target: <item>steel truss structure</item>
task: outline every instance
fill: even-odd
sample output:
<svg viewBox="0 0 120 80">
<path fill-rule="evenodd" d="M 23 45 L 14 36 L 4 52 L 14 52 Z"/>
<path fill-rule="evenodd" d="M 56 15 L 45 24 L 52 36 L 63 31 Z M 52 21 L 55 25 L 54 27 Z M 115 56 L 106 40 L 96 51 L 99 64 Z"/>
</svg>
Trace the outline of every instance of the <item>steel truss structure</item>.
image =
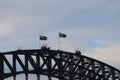
<svg viewBox="0 0 120 80">
<path fill-rule="evenodd" d="M 51 76 L 52 77 L 58 78 L 58 80 L 120 80 L 120 70 L 117 69 L 109 65 L 89 57 L 82 55 L 81 54 L 79 51 L 77 51 L 74 53 L 57 50 L 51 50 L 48 48 L 41 48 L 43 49 L 31 50 L 20 50 L 9 52 L 5 52 L 0 54 L 0 80 L 3 80 L 8 78 L 12 76 L 13 76 L 13 80 L 16 80 L 16 75 L 23 74 L 27 75 L 25 76 L 26 80 L 28 80 L 28 74 L 36 74 L 37 76 L 37 80 L 40 80 L 40 75 L 46 75 L 48 76 L 48 80 L 52 80 Z M 5 66 L 7 66 L 10 71 L 5 71 Z M 17 67 L 19 64 L 19 68 L 21 68 L 21 70 L 20 71 Z M 12 57 L 7 57 L 7 56 L 11 56 Z"/>
</svg>

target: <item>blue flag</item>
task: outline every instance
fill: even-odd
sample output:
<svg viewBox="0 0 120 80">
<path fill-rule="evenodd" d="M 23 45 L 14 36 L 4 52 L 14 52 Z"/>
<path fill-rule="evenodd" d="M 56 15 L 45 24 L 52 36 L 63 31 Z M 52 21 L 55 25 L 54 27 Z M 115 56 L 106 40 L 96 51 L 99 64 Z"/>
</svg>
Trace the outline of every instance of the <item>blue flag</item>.
<svg viewBox="0 0 120 80">
<path fill-rule="evenodd" d="M 68 36 L 66 34 L 62 33 L 59 32 L 59 37 L 66 38 Z"/>
<path fill-rule="evenodd" d="M 47 37 L 45 36 L 41 36 L 40 34 L 40 40 L 47 40 Z"/>
</svg>

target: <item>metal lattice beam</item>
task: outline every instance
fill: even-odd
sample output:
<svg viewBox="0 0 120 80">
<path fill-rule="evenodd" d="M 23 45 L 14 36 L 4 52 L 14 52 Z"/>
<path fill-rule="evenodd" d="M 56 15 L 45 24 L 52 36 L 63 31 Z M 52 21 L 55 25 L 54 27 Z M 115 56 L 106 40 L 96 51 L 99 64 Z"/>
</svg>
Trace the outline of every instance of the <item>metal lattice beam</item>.
<svg viewBox="0 0 120 80">
<path fill-rule="evenodd" d="M 37 50 L 20 50 L 11 52 L 1 53 L 0 56 L 0 80 L 3 80 L 12 76 L 14 77 L 14 80 L 16 80 L 16 75 L 21 74 L 26 74 L 26 80 L 28 80 L 28 74 L 36 74 L 37 76 L 37 80 L 40 80 L 40 75 L 46 75 L 48 76 L 48 80 L 52 80 L 51 76 L 52 77 L 55 77 L 59 79 L 60 80 L 120 80 L 120 70 L 117 69 L 111 66 L 99 61 L 88 57 L 83 55 L 78 51 L 75 53 L 66 52 L 58 50 L 51 50 L 48 48 L 43 48 L 45 49 Z M 5 56 L 7 55 L 12 55 L 12 62 Z M 7 66 L 10 71 L 9 72 L 5 72 L 5 70 L 4 66 Z M 22 70 L 17 70 L 17 65 L 19 65 L 20 66 Z M 20 55 L 24 56 L 21 59 Z"/>
</svg>

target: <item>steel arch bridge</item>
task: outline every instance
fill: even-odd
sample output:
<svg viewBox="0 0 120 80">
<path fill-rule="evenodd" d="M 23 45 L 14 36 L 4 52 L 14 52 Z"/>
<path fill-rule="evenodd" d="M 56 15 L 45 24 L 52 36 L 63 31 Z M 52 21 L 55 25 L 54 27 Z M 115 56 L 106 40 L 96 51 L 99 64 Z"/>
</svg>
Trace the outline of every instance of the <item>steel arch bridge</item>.
<svg viewBox="0 0 120 80">
<path fill-rule="evenodd" d="M 68 52 L 57 50 L 50 50 L 50 48 L 42 47 L 44 48 L 33 50 L 20 50 L 9 52 L 0 53 L 0 80 L 3 80 L 8 78 L 12 76 L 13 78 L 13 80 L 16 80 L 16 76 L 20 74 L 25 74 L 25 79 L 28 80 L 28 74 L 33 74 L 37 75 L 37 80 L 40 80 L 40 75 L 47 75 L 48 79 L 48 80 L 52 80 L 51 76 L 52 77 L 58 78 L 58 80 L 120 80 L 120 70 L 117 69 L 109 65 L 99 61 L 92 58 L 86 57 L 88 56 L 81 55 L 80 51 L 76 51 L 75 53 Z M 9 70 L 10 71 L 6 71 L 5 65 Z M 21 70 L 18 69 L 18 64 L 20 69 L 21 67 Z"/>
</svg>

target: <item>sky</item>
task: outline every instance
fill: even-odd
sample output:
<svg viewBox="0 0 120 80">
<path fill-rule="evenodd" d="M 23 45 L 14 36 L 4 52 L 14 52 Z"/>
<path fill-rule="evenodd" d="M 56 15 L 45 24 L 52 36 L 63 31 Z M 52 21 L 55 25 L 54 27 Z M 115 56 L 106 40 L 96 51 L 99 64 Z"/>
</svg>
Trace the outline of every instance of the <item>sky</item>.
<svg viewBox="0 0 120 80">
<path fill-rule="evenodd" d="M 120 69 L 120 57 L 119 59 L 120 53 L 120 26 L 119 28 L 120 22 L 120 0 L 2 0 L 4 1 L 0 1 L 0 51 L 3 52 L 12 51 L 17 50 L 17 49 L 22 47 L 22 49 L 39 49 L 39 46 L 45 44 L 49 47 L 54 50 L 58 50 L 58 32 L 66 33 L 67 37 L 68 38 L 61 38 L 60 41 L 60 49 L 66 51 L 74 52 L 76 50 L 74 49 L 79 49 L 82 53 L 82 54 L 96 59 L 106 63 Z M 47 36 L 48 40 L 46 41 L 39 41 L 39 35 L 43 35 Z"/>
</svg>

